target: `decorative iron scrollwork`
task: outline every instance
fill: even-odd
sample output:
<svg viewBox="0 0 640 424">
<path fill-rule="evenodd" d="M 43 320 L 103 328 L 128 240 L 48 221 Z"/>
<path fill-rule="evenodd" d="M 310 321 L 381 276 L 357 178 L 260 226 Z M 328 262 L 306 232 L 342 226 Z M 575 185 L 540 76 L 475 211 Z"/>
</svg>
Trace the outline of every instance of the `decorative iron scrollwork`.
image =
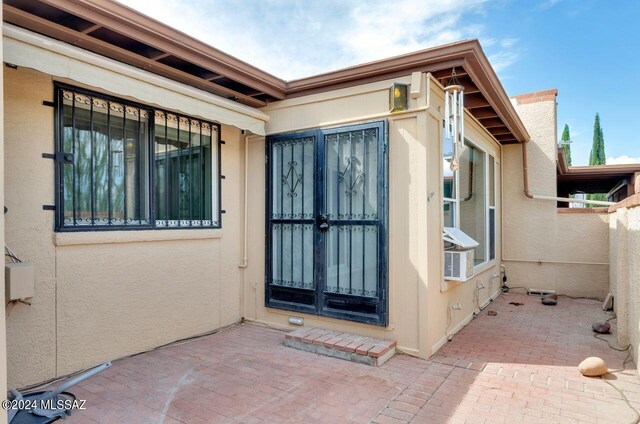
<svg viewBox="0 0 640 424">
<path fill-rule="evenodd" d="M 345 194 L 350 197 L 357 193 L 356 187 L 364 180 L 365 173 L 363 172 L 356 174 L 354 179 L 354 169 L 361 165 L 360 161 L 356 156 L 346 157 L 345 160 L 346 164 L 344 170 L 338 172 L 338 182 L 343 184 L 348 171 L 351 178 L 351 182 L 345 191 Z"/>
<path fill-rule="evenodd" d="M 303 176 L 298 173 L 297 168 L 297 161 L 288 162 L 288 171 L 286 175 L 282 175 L 282 182 L 283 186 L 287 186 L 288 190 L 287 195 L 290 197 L 297 197 L 297 193 L 296 191 L 298 186 L 303 180 Z"/>
</svg>

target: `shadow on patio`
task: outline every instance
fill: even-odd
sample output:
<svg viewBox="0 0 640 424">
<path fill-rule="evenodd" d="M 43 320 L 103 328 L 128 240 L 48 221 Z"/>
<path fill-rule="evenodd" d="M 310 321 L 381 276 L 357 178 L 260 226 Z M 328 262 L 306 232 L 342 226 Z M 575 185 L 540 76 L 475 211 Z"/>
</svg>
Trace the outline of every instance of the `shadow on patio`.
<svg viewBox="0 0 640 424">
<path fill-rule="evenodd" d="M 74 390 L 79 399 L 86 399 L 86 410 L 75 411 L 68 423 L 205 423 L 228 422 L 257 423 L 391 423 L 468 422 L 479 423 L 548 422 L 571 423 L 632 423 L 637 416 L 631 406 L 640 410 L 640 383 L 634 370 L 608 374 L 607 378 L 628 396 L 630 406 L 616 390 L 600 379 L 581 377 L 575 366 L 587 356 L 601 356 L 612 370 L 621 368 L 628 353 L 611 350 L 605 342 L 594 338 L 591 329 L 592 322 L 609 318 L 596 301 L 560 298 L 556 307 L 543 306 L 537 297 L 512 294 L 501 296 L 466 327 L 429 362 L 405 355 L 397 355 L 379 369 L 295 350 L 283 346 L 283 332 L 250 325 L 236 326 L 217 334 L 174 345 L 115 362 L 112 368 L 88 380 Z M 497 311 L 497 316 L 487 316 L 489 310 Z M 522 302 L 523 306 L 513 306 L 508 302 Z"/>
</svg>

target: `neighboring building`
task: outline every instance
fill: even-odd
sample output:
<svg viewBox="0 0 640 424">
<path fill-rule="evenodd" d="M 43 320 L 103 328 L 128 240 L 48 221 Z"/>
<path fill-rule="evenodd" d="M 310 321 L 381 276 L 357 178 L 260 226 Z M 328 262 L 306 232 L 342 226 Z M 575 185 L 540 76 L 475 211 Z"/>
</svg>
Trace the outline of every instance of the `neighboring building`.
<svg viewBox="0 0 640 424">
<path fill-rule="evenodd" d="M 556 91 L 535 93 L 510 100 L 476 39 L 455 43 L 294 81 L 283 81 L 115 2 L 61 1 L 4 1 L 4 153 L 6 242 L 21 259 L 34 263 L 36 284 L 31 306 L 16 304 L 7 320 L 7 361 L 10 386 L 24 386 L 245 320 L 287 329 L 289 316 L 302 316 L 308 325 L 396 340 L 401 351 L 427 359 L 501 291 L 501 263 L 506 266 L 510 284 L 604 297 L 608 289 L 608 220 L 606 214 L 570 214 L 559 211 L 554 201 L 527 198 L 526 185 L 536 195 L 556 196 Z M 450 151 L 443 145 L 444 87 L 454 69 L 464 87 L 466 145 L 455 173 L 446 167 Z M 443 227 L 457 227 L 479 243 L 474 250 L 473 279 L 458 281 L 444 279 Z M 390 87 L 394 84 L 408 85 L 406 110 L 390 112 Z M 523 172 L 523 151 L 528 153 L 528 183 Z M 584 236 L 602 241 L 602 247 L 584 244 Z"/>
<path fill-rule="evenodd" d="M 564 150 L 558 148 L 557 169 L 557 176 L 558 196 L 565 197 L 576 194 L 585 194 L 602 193 L 607 195 L 607 201 L 617 203 L 635 194 L 635 180 L 640 177 L 640 164 L 629 164 L 582 166 L 568 166 Z"/>
</svg>

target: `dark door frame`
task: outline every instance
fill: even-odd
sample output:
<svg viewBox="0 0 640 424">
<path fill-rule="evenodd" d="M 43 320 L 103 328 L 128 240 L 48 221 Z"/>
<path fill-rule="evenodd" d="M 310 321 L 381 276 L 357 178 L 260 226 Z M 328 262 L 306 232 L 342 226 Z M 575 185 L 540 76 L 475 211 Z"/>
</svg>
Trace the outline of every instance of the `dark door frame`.
<svg viewBox="0 0 640 424">
<path fill-rule="evenodd" d="M 265 220 L 265 306 L 275 308 L 383 326 L 388 326 L 388 127 L 386 119 L 350 125 L 279 134 L 268 136 L 265 141 L 266 164 L 265 169 L 265 197 L 266 201 Z M 378 133 L 377 168 L 377 220 L 351 220 L 327 219 L 328 225 L 375 225 L 377 229 L 377 258 L 378 268 L 377 297 L 371 297 L 329 292 L 325 291 L 326 281 L 326 241 L 328 232 L 319 230 L 321 215 L 326 214 L 326 192 L 325 188 L 326 174 L 326 148 L 325 137 L 329 135 L 376 128 Z M 288 140 L 303 139 L 313 137 L 314 189 L 313 216 L 287 219 L 274 218 L 272 214 L 273 190 L 274 185 L 272 167 L 273 143 Z M 272 225 L 294 225 L 313 225 L 313 274 L 314 288 L 287 287 L 271 284 L 272 268 Z"/>
</svg>

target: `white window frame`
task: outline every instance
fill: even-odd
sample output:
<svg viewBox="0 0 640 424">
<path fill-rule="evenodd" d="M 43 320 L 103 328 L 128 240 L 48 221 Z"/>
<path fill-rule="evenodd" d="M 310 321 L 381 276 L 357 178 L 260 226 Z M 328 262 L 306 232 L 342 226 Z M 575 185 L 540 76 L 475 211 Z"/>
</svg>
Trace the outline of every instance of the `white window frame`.
<svg viewBox="0 0 640 424">
<path fill-rule="evenodd" d="M 474 264 L 474 276 L 495 265 L 497 258 L 497 195 L 497 181 L 496 174 L 498 162 L 493 154 L 469 138 L 465 137 L 465 145 L 473 145 L 473 147 L 484 153 L 485 168 L 484 177 L 485 190 L 484 194 L 485 200 L 485 223 L 484 221 L 485 235 L 484 246 L 486 259 L 482 263 Z M 443 197 L 442 209 L 444 212 L 444 203 L 449 202 L 452 204 L 454 216 L 455 228 L 460 229 L 461 206 L 459 199 L 460 198 L 459 177 L 460 168 L 453 172 L 454 173 L 455 199 Z M 494 240 L 496 252 L 494 252 L 495 256 L 492 260 L 490 257 L 490 235 L 491 237 L 489 213 L 492 209 L 494 212 Z M 489 168 L 490 160 L 493 160 L 493 167 L 494 171 L 493 180 L 494 206 L 490 206 L 490 194 L 489 190 L 490 186 Z M 444 187 L 444 170 L 442 173 L 442 187 Z"/>
</svg>

